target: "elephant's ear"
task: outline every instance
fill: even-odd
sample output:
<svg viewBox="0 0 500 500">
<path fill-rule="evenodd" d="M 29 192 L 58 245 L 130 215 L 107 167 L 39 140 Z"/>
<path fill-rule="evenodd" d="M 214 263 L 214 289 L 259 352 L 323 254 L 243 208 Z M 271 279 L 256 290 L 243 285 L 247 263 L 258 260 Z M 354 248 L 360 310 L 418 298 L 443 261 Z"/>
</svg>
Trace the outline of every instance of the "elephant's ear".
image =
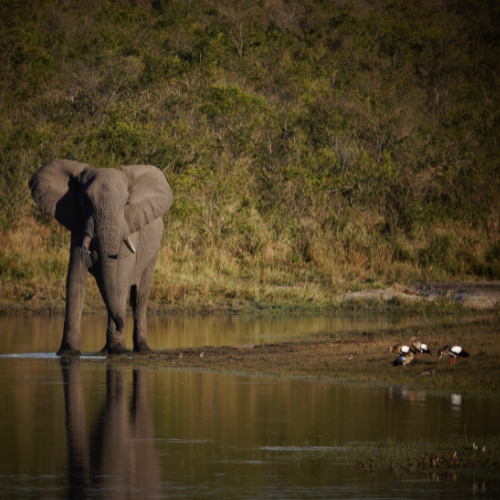
<svg viewBox="0 0 500 500">
<path fill-rule="evenodd" d="M 169 209 L 173 201 L 173 195 L 169 185 L 163 172 L 156 167 L 148 165 L 135 165 L 133 166 L 122 166 L 121 170 L 126 174 L 129 179 L 129 202 L 125 210 L 125 219 L 129 227 L 131 233 L 135 232 L 162 215 Z"/>
<path fill-rule="evenodd" d="M 29 183 L 32 197 L 35 202 L 43 211 L 52 216 L 60 223 L 71 231 L 82 224 L 82 218 L 76 196 L 78 182 L 77 177 L 86 169 L 90 168 L 89 165 L 73 161 L 54 159 L 45 164 L 31 179 Z"/>
</svg>

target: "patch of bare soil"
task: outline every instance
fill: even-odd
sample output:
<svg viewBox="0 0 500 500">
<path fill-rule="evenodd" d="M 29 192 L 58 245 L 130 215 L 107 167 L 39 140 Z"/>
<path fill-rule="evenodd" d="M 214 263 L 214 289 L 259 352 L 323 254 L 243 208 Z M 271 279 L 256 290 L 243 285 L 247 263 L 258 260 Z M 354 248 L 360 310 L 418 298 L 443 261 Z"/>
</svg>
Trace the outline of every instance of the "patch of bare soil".
<svg viewBox="0 0 500 500">
<path fill-rule="evenodd" d="M 393 289 L 379 289 L 362 291 L 344 294 L 341 297 L 342 300 L 381 300 L 386 301 L 394 299 L 398 299 L 406 301 L 434 301 L 438 299 L 449 300 L 474 309 L 491 310 L 500 310 L 500 281 L 492 281 L 488 282 L 482 281 L 480 282 L 425 283 L 414 284 L 406 287 L 395 285 Z"/>
<path fill-rule="evenodd" d="M 425 283 L 412 285 L 407 288 L 412 292 L 416 293 L 427 300 L 434 300 L 437 298 L 445 298 L 475 309 L 496 310 L 500 309 L 500 281 L 495 281 L 485 282 L 434 283 Z"/>
<path fill-rule="evenodd" d="M 410 388 L 467 393 L 500 394 L 500 372 L 498 368 L 498 358 L 500 351 L 498 340 L 500 317 L 495 315 L 465 322 L 456 322 L 440 325 L 424 325 L 395 330 L 356 332 L 320 332 L 303 341 L 276 344 L 231 346 L 176 349 L 154 351 L 150 355 L 120 356 L 109 357 L 105 364 L 115 368 L 126 367 L 160 369 L 198 369 L 220 373 L 264 375 L 276 377 L 301 377 L 354 383 L 368 383 L 403 386 Z M 412 335 L 428 345 L 431 354 L 416 356 L 406 368 L 390 365 L 398 356 L 389 351 L 389 347 L 397 343 L 408 344 Z M 456 364 L 451 364 L 448 359 L 438 361 L 438 350 L 448 343 L 461 346 L 470 353 L 470 358 L 457 360 Z"/>
</svg>

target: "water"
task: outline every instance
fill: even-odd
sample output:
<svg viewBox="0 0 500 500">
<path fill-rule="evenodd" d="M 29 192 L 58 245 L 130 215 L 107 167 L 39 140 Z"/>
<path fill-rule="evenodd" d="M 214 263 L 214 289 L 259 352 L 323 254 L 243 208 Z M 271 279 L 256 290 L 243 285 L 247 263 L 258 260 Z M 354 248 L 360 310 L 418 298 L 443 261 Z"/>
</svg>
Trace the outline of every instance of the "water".
<svg viewBox="0 0 500 500">
<path fill-rule="evenodd" d="M 233 315 L 190 315 L 152 316 L 148 318 L 148 341 L 151 348 L 167 348 L 232 345 L 237 345 L 253 343 L 258 344 L 289 340 L 296 336 L 311 334 L 321 331 L 352 331 L 371 330 L 379 328 L 399 328 L 426 321 L 433 323 L 446 320 L 450 316 L 444 315 L 424 316 L 409 316 L 386 313 L 335 316 L 334 315 L 312 316 L 303 315 L 281 316 Z M 31 317 L 13 316 L 0 317 L 0 354 L 38 352 L 56 352 L 59 348 L 64 321 L 63 316 L 57 315 L 50 317 L 35 316 Z M 82 332 L 81 351 L 99 351 L 104 346 L 107 316 L 103 314 L 97 315 L 85 315 L 82 320 Z M 126 341 L 128 346 L 132 348 L 132 322 L 129 317 L 126 322 Z"/>
<path fill-rule="evenodd" d="M 50 353 L 59 346 L 60 320 L 56 318 L 0 318 L 1 352 L 19 355 L 0 357 L 0 499 L 115 499 L 183 498 L 232 499 L 421 498 L 427 495 L 443 498 L 500 498 L 500 485 L 492 479 L 475 479 L 473 474 L 397 474 L 386 469 L 372 474 L 356 468 L 354 455 L 345 451 L 354 443 L 374 443 L 391 439 L 416 442 L 462 436 L 466 428 L 469 439 L 500 435 L 500 399 L 431 394 L 421 392 L 314 382 L 303 380 L 219 375 L 185 370 L 107 370 L 105 364 L 90 364 L 83 358 L 66 364 Z M 228 318 L 193 317 L 167 320 L 172 346 L 241 343 L 280 336 L 289 330 L 299 334 L 328 329 L 328 319 L 310 318 L 277 319 L 248 317 L 248 329 L 244 317 Z M 91 343 L 89 350 L 96 350 L 102 341 L 102 329 Z M 88 316 L 85 325 L 93 331 L 98 328 Z M 235 343 L 224 330 L 226 325 L 234 335 Z M 171 333 L 177 323 L 180 331 Z"/>
</svg>

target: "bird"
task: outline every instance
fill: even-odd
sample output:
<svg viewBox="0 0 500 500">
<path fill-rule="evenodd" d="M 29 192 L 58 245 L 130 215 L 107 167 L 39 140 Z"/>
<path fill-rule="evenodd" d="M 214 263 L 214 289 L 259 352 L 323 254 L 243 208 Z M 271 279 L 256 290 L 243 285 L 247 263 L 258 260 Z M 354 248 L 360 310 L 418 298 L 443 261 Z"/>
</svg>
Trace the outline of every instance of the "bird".
<svg viewBox="0 0 500 500">
<path fill-rule="evenodd" d="M 388 348 L 390 349 L 388 351 L 388 352 L 392 352 L 399 355 L 403 356 L 407 354 L 411 351 L 411 347 L 404 345 L 400 344 L 396 344 Z"/>
<path fill-rule="evenodd" d="M 199 356 L 200 354 L 200 358 L 202 358 L 203 357 L 205 353 L 203 351 L 201 352 L 200 352 Z"/>
<path fill-rule="evenodd" d="M 431 355 L 431 353 L 427 345 L 418 341 L 413 335 L 410 340 L 410 345 L 414 350 L 415 352 L 419 354 L 420 358 L 424 352 L 425 353 Z"/>
<path fill-rule="evenodd" d="M 425 376 L 434 375 L 436 374 L 436 370 L 434 368 L 430 368 L 420 373 L 418 376 Z"/>
<path fill-rule="evenodd" d="M 406 365 L 410 363 L 413 359 L 414 355 L 413 356 L 413 352 L 409 352 L 408 354 L 399 356 L 398 358 L 391 363 L 392 366 L 396 366 L 401 365 L 406 371 Z"/>
<path fill-rule="evenodd" d="M 468 358 L 470 355 L 465 349 L 460 346 L 453 346 L 450 344 L 448 344 L 438 351 L 438 356 L 439 362 L 443 356 L 451 357 L 450 364 L 456 364 L 456 360 L 457 356 L 460 357 Z"/>
</svg>

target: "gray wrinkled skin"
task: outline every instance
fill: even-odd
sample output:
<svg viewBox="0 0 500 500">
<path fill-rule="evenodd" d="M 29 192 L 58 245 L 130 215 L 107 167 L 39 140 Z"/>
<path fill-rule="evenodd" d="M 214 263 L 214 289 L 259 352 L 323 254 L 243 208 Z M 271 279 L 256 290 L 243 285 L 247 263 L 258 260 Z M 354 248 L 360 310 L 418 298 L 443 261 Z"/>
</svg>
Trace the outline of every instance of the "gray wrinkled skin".
<svg viewBox="0 0 500 500">
<path fill-rule="evenodd" d="M 70 257 L 66 285 L 66 306 L 64 330 L 58 355 L 80 355 L 81 318 L 87 286 L 88 271 L 95 278 L 108 311 L 108 323 L 105 345 L 102 352 L 110 354 L 121 354 L 129 352 L 125 344 L 124 325 L 127 298 L 129 294 L 133 312 L 134 326 L 133 340 L 134 352 L 145 353 L 150 351 L 147 342 L 146 311 L 163 229 L 162 215 L 169 209 L 173 201 L 173 196 L 165 176 L 158 168 L 148 165 L 125 166 L 118 170 L 109 168 L 95 169 L 86 164 L 64 160 L 52 160 L 43 166 L 32 178 L 29 183 L 33 200 L 45 212 L 54 217 L 71 232 Z"/>
</svg>

